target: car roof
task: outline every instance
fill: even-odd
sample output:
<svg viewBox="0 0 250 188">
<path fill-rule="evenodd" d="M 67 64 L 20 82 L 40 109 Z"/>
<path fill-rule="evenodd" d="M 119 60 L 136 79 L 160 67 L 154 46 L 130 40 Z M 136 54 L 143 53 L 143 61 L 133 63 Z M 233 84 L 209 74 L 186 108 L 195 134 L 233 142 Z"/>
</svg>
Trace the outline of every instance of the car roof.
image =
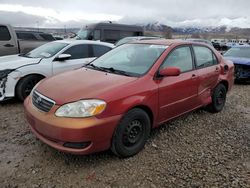
<svg viewBox="0 0 250 188">
<path fill-rule="evenodd" d="M 161 45 L 170 46 L 174 44 L 178 45 L 193 44 L 200 44 L 205 46 L 209 46 L 207 44 L 203 43 L 199 43 L 191 41 L 189 41 L 178 39 L 152 39 L 154 40 L 150 39 L 152 40 L 144 40 L 133 42 L 131 43 L 147 44 L 157 45 Z"/>
<path fill-rule="evenodd" d="M 114 45 L 110 43 L 98 41 L 84 40 L 67 39 L 66 39 L 65 40 L 61 40 L 55 41 L 53 42 L 65 43 L 73 45 L 80 44 L 99 44 L 111 47 L 114 47 Z"/>
<path fill-rule="evenodd" d="M 130 37 L 124 37 L 123 39 L 126 39 L 129 38 L 129 39 L 156 38 L 157 39 L 157 38 L 162 38 L 157 36 L 130 36 Z M 122 39 L 121 40 L 122 40 Z"/>
</svg>

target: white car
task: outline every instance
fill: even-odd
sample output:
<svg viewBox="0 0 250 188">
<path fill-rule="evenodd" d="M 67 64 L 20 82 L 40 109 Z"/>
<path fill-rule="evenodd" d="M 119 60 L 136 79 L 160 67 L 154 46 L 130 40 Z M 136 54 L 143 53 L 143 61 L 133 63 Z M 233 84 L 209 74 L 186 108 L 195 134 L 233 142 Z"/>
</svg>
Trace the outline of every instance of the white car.
<svg viewBox="0 0 250 188">
<path fill-rule="evenodd" d="M 62 40 L 48 43 L 37 48 L 26 54 L 15 55 L 0 57 L 0 101 L 2 101 L 16 96 L 19 100 L 23 101 L 30 93 L 35 85 L 42 79 L 49 76 L 63 72 L 80 68 L 86 64 L 92 61 L 96 58 L 111 50 L 114 46 L 113 44 L 101 42 L 84 40 Z"/>
</svg>

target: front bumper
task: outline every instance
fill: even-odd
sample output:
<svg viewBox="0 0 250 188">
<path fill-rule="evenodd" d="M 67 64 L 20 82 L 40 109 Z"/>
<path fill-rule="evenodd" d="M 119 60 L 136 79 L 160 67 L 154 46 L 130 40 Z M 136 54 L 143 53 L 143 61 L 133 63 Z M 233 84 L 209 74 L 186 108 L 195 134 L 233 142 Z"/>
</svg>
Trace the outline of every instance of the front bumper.
<svg viewBox="0 0 250 188">
<path fill-rule="evenodd" d="M 235 64 L 235 78 L 238 79 L 250 79 L 250 66 L 248 65 L 243 65 Z"/>
<path fill-rule="evenodd" d="M 41 112 L 34 106 L 33 106 L 31 98 L 28 96 L 24 103 L 26 115 L 27 120 L 30 126 L 31 130 L 41 141 L 54 148 L 61 151 L 74 154 L 88 154 L 97 152 L 109 149 L 111 145 L 111 140 L 115 129 L 121 118 L 121 115 L 100 119 L 96 117 L 84 118 L 61 118 L 54 115 L 55 111 L 60 107 L 56 105 L 47 113 Z M 70 147 L 65 147 L 65 143 L 89 143 L 86 147 L 79 149 L 74 148 Z"/>
</svg>

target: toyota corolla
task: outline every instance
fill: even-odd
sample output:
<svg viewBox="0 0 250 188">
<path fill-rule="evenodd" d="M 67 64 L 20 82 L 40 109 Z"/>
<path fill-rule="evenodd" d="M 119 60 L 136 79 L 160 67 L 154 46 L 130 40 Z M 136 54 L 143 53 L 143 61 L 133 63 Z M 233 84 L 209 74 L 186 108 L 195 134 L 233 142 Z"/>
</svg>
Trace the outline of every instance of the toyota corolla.
<svg viewBox="0 0 250 188">
<path fill-rule="evenodd" d="M 122 45 L 107 53 L 81 69 L 57 75 L 43 80 L 36 85 L 31 94 L 25 101 L 25 109 L 28 122 L 33 133 L 42 141 L 52 147 L 64 152 L 76 154 L 88 154 L 110 149 L 117 155 L 121 157 L 133 156 L 143 149 L 152 129 L 174 118 L 191 111 L 203 107 L 213 113 L 219 112 L 224 108 L 227 92 L 232 88 L 234 67 L 232 61 L 227 61 L 213 48 L 205 44 L 186 41 L 164 40 L 150 40 Z"/>
</svg>

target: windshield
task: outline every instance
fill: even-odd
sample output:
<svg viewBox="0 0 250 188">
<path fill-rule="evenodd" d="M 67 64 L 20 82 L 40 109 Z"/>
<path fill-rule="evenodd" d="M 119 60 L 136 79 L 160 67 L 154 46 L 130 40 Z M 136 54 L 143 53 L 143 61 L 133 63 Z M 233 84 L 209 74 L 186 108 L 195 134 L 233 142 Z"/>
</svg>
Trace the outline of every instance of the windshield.
<svg viewBox="0 0 250 188">
<path fill-rule="evenodd" d="M 121 72 L 126 73 L 131 76 L 140 76 L 146 73 L 152 66 L 165 50 L 168 47 L 163 45 L 140 44 L 125 44 L 123 45 L 118 47 L 105 54 L 99 58 L 95 60 L 92 64 L 92 66 L 97 67 L 104 69 L 115 70 L 118 72 Z"/>
<path fill-rule="evenodd" d="M 80 39 L 88 39 L 88 36 L 91 31 L 92 30 L 82 29 L 77 33 L 77 38 Z"/>
<path fill-rule="evenodd" d="M 239 47 L 240 48 L 235 47 L 230 49 L 223 55 L 226 57 L 237 57 L 246 58 L 250 58 L 250 47 L 243 47 L 245 48 Z"/>
<path fill-rule="evenodd" d="M 65 43 L 57 42 L 51 42 L 46 44 L 45 44 L 39 47 L 24 55 L 25 57 L 34 58 L 49 58 L 53 56 L 63 49 L 65 47 L 69 44 Z"/>
</svg>

